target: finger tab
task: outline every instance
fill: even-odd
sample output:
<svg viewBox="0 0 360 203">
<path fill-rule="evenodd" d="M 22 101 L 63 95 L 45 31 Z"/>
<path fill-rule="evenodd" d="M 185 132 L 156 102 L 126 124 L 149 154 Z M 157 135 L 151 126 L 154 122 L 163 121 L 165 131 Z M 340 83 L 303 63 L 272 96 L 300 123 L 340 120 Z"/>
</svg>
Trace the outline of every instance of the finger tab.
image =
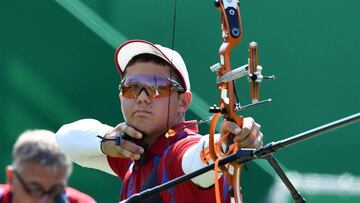
<svg viewBox="0 0 360 203">
<path fill-rule="evenodd" d="M 116 136 L 115 141 L 115 145 L 120 146 L 121 142 L 121 138 L 118 134 L 118 136 Z"/>
</svg>

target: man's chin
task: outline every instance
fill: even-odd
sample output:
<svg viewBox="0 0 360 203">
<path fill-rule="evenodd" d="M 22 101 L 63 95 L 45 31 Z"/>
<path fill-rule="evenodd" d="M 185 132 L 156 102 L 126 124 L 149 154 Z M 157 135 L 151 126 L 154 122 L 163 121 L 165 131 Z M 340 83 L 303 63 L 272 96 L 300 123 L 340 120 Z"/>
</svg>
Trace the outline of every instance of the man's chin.
<svg viewBox="0 0 360 203">
<path fill-rule="evenodd" d="M 153 126 L 154 125 L 152 121 L 148 119 L 137 119 L 137 120 L 131 123 L 128 124 L 133 127 L 137 130 L 144 133 L 149 133 L 149 132 Z"/>
</svg>

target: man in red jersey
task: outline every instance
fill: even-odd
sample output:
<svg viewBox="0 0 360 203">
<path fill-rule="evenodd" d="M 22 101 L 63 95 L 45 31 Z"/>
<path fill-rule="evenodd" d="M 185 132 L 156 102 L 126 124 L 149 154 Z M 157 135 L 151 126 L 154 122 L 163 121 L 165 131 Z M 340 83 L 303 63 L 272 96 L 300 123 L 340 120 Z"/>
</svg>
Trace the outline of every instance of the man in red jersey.
<svg viewBox="0 0 360 203">
<path fill-rule="evenodd" d="M 98 169 L 117 176 L 123 180 L 121 201 L 136 193 L 206 166 L 200 159 L 200 152 L 209 145 L 208 136 L 199 136 L 196 121 L 185 121 L 185 113 L 189 108 L 192 98 L 192 94 L 190 90 L 190 82 L 187 69 L 181 56 L 174 50 L 142 40 L 131 40 L 126 42 L 117 49 L 115 60 L 122 79 L 120 86 L 120 95 L 121 107 L 125 122 L 119 124 L 115 127 L 108 126 L 93 119 L 84 119 L 62 126 L 56 134 L 57 141 L 61 149 L 70 156 L 73 161 L 83 166 Z M 214 181 L 214 175 L 211 171 L 186 182 L 143 201 L 144 202 L 215 202 Z M 256 148 L 262 145 L 262 135 L 259 125 L 251 118 L 244 118 L 242 129 L 233 122 L 226 121 L 222 124 L 221 135 L 229 132 L 235 135 L 234 141 L 239 141 L 240 147 Z M 223 202 L 230 202 L 229 194 L 225 178 L 220 177 L 219 182 L 223 189 L 222 198 Z M 175 133 L 168 133 L 171 128 Z"/>
<path fill-rule="evenodd" d="M 60 150 L 56 143 L 53 132 L 46 130 L 30 130 L 32 131 L 27 131 L 20 135 L 15 144 L 13 150 L 13 162 L 11 166 L 8 166 L 6 170 L 7 184 L 0 184 L 0 203 L 95 203 L 95 200 L 89 196 L 75 189 L 66 186 L 69 175 L 70 176 L 72 169 L 72 164 L 68 157 L 62 152 Z"/>
</svg>

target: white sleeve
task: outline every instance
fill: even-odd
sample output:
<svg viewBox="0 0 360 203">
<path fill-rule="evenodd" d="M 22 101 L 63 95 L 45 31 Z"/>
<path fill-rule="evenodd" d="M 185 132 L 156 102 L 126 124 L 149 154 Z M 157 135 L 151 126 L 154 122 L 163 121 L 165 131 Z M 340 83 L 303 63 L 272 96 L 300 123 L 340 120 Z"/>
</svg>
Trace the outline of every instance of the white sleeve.
<svg viewBox="0 0 360 203">
<path fill-rule="evenodd" d="M 97 135 L 104 136 L 104 134 L 113 129 L 113 127 L 104 124 L 94 119 L 84 119 L 68 124 L 62 126 L 57 132 L 55 136 L 57 142 L 61 150 L 74 162 L 81 166 L 91 168 L 97 169 L 103 171 L 112 175 L 116 175 L 112 170 L 108 163 L 106 156 L 101 150 L 100 145 L 100 138 L 96 137 Z"/>
<path fill-rule="evenodd" d="M 209 135 L 204 135 L 206 136 L 202 136 L 199 142 L 188 149 L 183 156 L 182 161 L 182 167 L 184 174 L 188 174 L 206 166 L 208 165 L 204 163 L 203 163 L 200 158 L 200 154 L 202 149 L 207 147 L 209 144 Z M 211 170 L 207 172 L 192 179 L 191 179 L 193 183 L 203 188 L 207 188 L 214 184 L 214 172 L 215 171 Z M 221 135 L 217 134 L 215 136 L 215 141 L 219 139 Z M 223 174 L 219 172 L 219 178 Z M 210 165 L 214 161 L 209 161 Z"/>
</svg>

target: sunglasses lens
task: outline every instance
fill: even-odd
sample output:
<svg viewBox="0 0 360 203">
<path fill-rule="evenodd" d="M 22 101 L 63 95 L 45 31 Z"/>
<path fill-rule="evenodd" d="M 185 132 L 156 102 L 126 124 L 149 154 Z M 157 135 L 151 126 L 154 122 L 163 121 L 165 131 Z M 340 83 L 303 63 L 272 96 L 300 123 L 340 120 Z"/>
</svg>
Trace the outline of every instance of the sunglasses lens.
<svg viewBox="0 0 360 203">
<path fill-rule="evenodd" d="M 136 98 L 139 92 L 140 92 L 140 88 L 139 88 L 135 86 L 121 86 L 121 93 L 124 97 L 131 98 Z"/>
<path fill-rule="evenodd" d="M 169 96 L 171 93 L 172 89 L 170 85 L 166 86 L 162 86 L 158 87 L 157 92 L 157 97 L 162 97 Z"/>
<path fill-rule="evenodd" d="M 138 95 L 143 91 L 145 91 L 147 95 L 154 98 L 161 97 L 169 96 L 170 95 L 172 90 L 183 90 L 179 84 L 175 81 L 165 77 L 160 77 L 145 75 L 138 75 L 136 76 L 132 76 L 124 78 L 120 86 L 121 93 L 124 97 L 131 98 L 137 98 Z"/>
</svg>

